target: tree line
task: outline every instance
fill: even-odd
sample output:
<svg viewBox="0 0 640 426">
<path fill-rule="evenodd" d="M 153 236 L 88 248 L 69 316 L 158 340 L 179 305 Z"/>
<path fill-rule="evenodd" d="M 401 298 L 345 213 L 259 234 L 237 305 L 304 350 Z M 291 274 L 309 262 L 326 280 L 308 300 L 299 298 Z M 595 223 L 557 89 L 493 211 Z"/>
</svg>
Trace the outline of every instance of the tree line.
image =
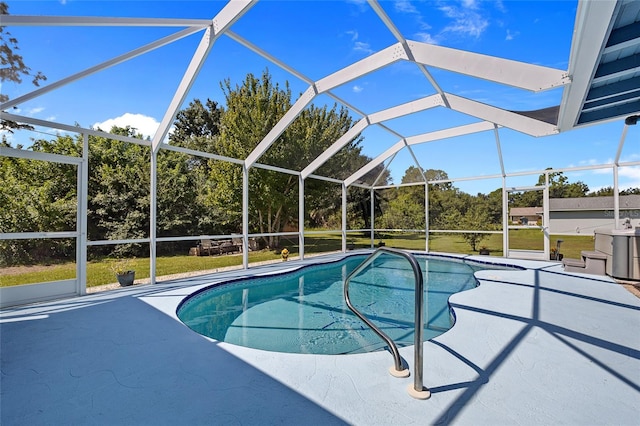
<svg viewBox="0 0 640 426">
<path fill-rule="evenodd" d="M 157 158 L 157 236 L 162 237 L 204 235 L 228 235 L 242 232 L 242 166 L 231 162 L 160 149 Z M 177 115 L 169 140 L 171 145 L 244 160 L 292 105 L 289 83 L 280 88 L 266 69 L 260 78 L 249 73 L 241 84 L 233 86 L 228 79 L 221 84 L 226 100 L 225 108 L 208 99 L 204 103 L 196 99 Z M 150 189 L 151 147 L 90 134 L 89 140 L 88 240 L 148 239 L 150 226 Z M 76 230 L 77 210 L 76 166 L 6 157 L 0 159 L 0 232 L 43 232 Z M 263 164 L 300 171 L 351 128 L 355 122 L 344 108 L 310 105 L 282 134 L 258 161 Z M 299 176 L 253 166 L 249 173 L 249 234 L 280 233 L 286 226 L 297 228 L 299 215 Z M 502 227 L 502 188 L 487 194 L 469 195 L 447 182 L 429 185 L 429 229 L 474 230 L 496 230 Z M 424 229 L 425 186 L 417 185 L 374 191 L 376 229 Z M 304 184 L 306 228 L 341 229 L 341 185 L 309 177 Z M 72 257 L 75 249 L 75 239 L 3 240 L 0 244 L 0 266 Z M 318 170 L 317 174 L 344 179 L 371 159 L 361 153 L 362 135 L 358 135 Z M 369 229 L 371 215 L 371 191 L 355 187 L 349 190 L 348 229 Z M 82 157 L 82 136 L 59 135 L 53 139 L 36 139 L 32 151 Z M 611 188 L 592 193 L 583 182 L 570 183 L 561 172 L 549 172 L 551 198 L 607 195 Z M 147 243 L 92 247 L 90 256 L 141 256 L 149 254 Z M 401 183 L 424 182 L 449 180 L 446 171 L 433 169 L 421 170 L 413 166 L 406 170 Z M 542 191 L 530 191 L 512 195 L 509 207 L 530 207 L 542 205 Z M 192 242 L 159 243 L 157 254 L 184 253 Z M 487 234 L 466 232 L 463 236 L 473 249 Z M 382 186 L 390 182 L 390 174 L 379 165 L 369 176 L 383 175 L 377 182 Z M 113 127 L 110 133 L 142 139 L 135 129 Z M 262 237 L 261 247 L 278 248 L 278 236 Z M 544 184 L 545 174 L 539 176 L 538 185 Z M 4 137 L 1 144 L 10 146 Z M 624 193 L 639 193 L 635 189 Z"/>
<path fill-rule="evenodd" d="M 242 232 L 242 166 L 231 162 L 160 149 L 157 159 L 157 236 L 223 235 Z M 291 106 L 291 92 L 287 83 L 284 88 L 273 82 L 266 70 L 260 78 L 249 73 L 241 84 L 233 86 L 229 80 L 221 83 L 227 103 L 224 108 L 213 101 L 194 100 L 176 116 L 169 144 L 232 158 L 245 159 Z M 109 240 L 148 238 L 150 226 L 150 187 L 151 147 L 90 135 L 89 141 L 88 221 L 88 240 Z M 76 166 L 8 157 L 1 157 L 0 162 L 0 177 L 5 184 L 0 187 L 0 232 L 46 232 L 75 230 L 77 209 Z M 283 133 L 260 159 L 259 163 L 300 171 L 332 144 L 354 124 L 345 108 L 310 105 Z M 251 233 L 276 233 L 298 222 L 298 176 L 257 167 L 249 171 L 249 227 Z M 0 265 L 33 262 L 72 256 L 76 247 L 73 239 L 0 241 Z M 341 204 L 341 187 L 312 177 L 304 183 L 307 226 L 325 226 L 337 222 L 334 217 Z M 342 179 L 371 160 L 361 153 L 362 136 L 357 136 L 318 170 L 318 174 Z M 53 139 L 36 139 L 30 147 L 32 151 L 82 157 L 82 136 L 59 135 Z M 92 247 L 91 254 L 97 256 L 146 255 L 149 246 L 141 244 Z M 349 206 L 351 216 L 358 216 L 368 223 L 368 201 L 354 199 Z M 193 243 L 163 243 L 158 246 L 158 254 L 172 253 Z M 110 133 L 142 139 L 135 129 L 113 127 Z M 263 247 L 278 247 L 278 237 L 264 237 Z M 356 191 L 351 197 L 369 197 L 368 191 Z M 379 175 L 383 170 L 379 166 L 372 174 Z M 388 172 L 383 172 L 383 181 L 388 182 Z M 4 137 L 1 144 L 10 146 Z"/>
<path fill-rule="evenodd" d="M 502 230 L 502 188 L 498 188 L 488 194 L 479 193 L 475 196 L 461 191 L 450 182 L 429 185 L 429 228 L 441 230 Z M 425 193 L 423 185 L 387 189 L 380 197 L 381 205 L 379 222 L 375 223 L 377 229 L 425 229 L 424 205 Z M 607 187 L 591 192 L 587 185 L 582 181 L 572 182 L 561 172 L 549 172 L 549 198 L 572 198 L 579 197 L 612 196 L 614 192 L 613 187 Z M 424 182 L 422 175 L 429 181 L 445 181 L 450 179 L 445 171 L 433 169 L 421 170 L 412 166 L 407 169 L 401 183 Z M 543 191 L 528 191 L 509 194 L 508 208 L 519 207 L 539 207 L 543 205 Z M 477 251 L 479 245 L 488 235 L 484 233 L 467 232 L 460 235 L 468 243 L 473 251 Z M 620 191 L 620 195 L 640 194 L 640 188 L 631 188 L 626 190 Z M 536 186 L 545 185 L 545 174 L 540 174 Z"/>
<path fill-rule="evenodd" d="M 196 235 L 225 235 L 242 232 L 242 167 L 238 164 L 161 149 L 157 158 L 157 235 L 161 237 Z M 292 106 L 290 85 L 278 86 L 266 70 L 259 79 L 250 73 L 241 84 L 233 86 L 229 79 L 221 83 L 226 103 L 225 108 L 208 98 L 204 103 L 196 99 L 177 115 L 169 141 L 171 145 L 244 160 Z M 150 147 L 89 135 L 88 240 L 147 239 L 150 227 Z M 77 168 L 71 165 L 7 157 L 0 158 L 0 232 L 47 232 L 75 230 L 77 217 Z M 311 106 L 301 113 L 259 160 L 263 164 L 300 171 L 351 128 L 354 122 L 345 108 Z M 286 226 L 298 226 L 299 190 L 298 176 L 253 166 L 249 174 L 249 233 L 278 233 Z M 429 187 L 429 223 L 431 229 L 498 229 L 501 225 L 502 193 L 500 188 L 488 194 L 468 195 L 449 183 L 438 183 Z M 385 229 L 421 229 L 425 227 L 423 185 L 374 191 L 375 227 Z M 340 229 L 342 194 L 340 185 L 309 177 L 305 182 L 305 227 Z M 0 240 L 0 266 L 38 262 L 72 257 L 75 251 L 75 239 Z M 18 53 L 18 41 L 0 25 L 0 82 L 20 83 L 27 76 L 36 87 L 47 77 L 29 68 Z M 343 179 L 371 160 L 361 152 L 362 135 L 358 135 L 317 170 L 317 174 Z M 368 229 L 371 224 L 371 191 L 355 187 L 349 189 L 348 222 L 349 229 Z M 82 135 L 60 135 L 51 140 L 36 139 L 30 147 L 32 151 L 82 157 Z M 613 194 L 612 187 L 590 194 L 584 182 L 570 183 L 562 173 L 551 172 L 550 191 L 553 198 Z M 148 246 L 141 244 L 93 247 L 89 256 L 126 256 L 147 254 Z M 445 171 L 410 167 L 406 171 L 401 183 L 417 182 L 448 179 Z M 542 205 L 540 190 L 514 195 L 510 200 L 511 208 Z M 158 254 L 181 252 L 190 242 L 159 244 Z M 378 185 L 388 184 L 391 176 L 381 165 L 364 177 L 379 176 Z M 109 128 L 112 134 L 142 138 L 135 128 Z M 1 120 L 1 130 L 33 129 L 28 125 Z M 463 234 L 474 250 L 484 234 Z M 278 247 L 278 236 L 263 238 L 263 247 Z M 7 4 L 0 1 L 0 15 L 9 13 Z M 10 146 L 4 135 L 0 144 Z M 0 94 L 0 103 L 9 98 Z M 542 174 L 537 184 L 545 183 Z M 640 193 L 637 188 L 626 193 Z"/>
</svg>

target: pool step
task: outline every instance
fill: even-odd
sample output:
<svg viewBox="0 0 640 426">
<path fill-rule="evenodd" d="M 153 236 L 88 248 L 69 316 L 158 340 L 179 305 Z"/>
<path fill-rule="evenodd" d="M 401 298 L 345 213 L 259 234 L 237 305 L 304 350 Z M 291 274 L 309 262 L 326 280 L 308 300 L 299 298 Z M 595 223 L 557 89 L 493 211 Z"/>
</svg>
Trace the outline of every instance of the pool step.
<svg viewBox="0 0 640 426">
<path fill-rule="evenodd" d="M 576 259 L 566 258 L 561 261 L 566 272 L 574 272 L 598 275 L 606 275 L 606 255 L 597 251 L 581 251 L 582 259 Z"/>
</svg>

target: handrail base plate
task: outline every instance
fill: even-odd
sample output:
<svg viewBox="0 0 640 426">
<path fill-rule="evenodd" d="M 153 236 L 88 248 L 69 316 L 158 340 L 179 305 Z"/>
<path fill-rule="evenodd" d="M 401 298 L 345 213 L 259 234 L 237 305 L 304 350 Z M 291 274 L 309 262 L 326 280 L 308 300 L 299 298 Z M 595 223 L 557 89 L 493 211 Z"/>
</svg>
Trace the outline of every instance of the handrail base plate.
<svg viewBox="0 0 640 426">
<path fill-rule="evenodd" d="M 402 370 L 396 370 L 395 366 L 391 366 L 389 369 L 390 374 L 395 377 L 398 378 L 405 378 L 410 376 L 410 371 L 407 367 Z"/>
<path fill-rule="evenodd" d="M 426 388 L 424 388 L 420 391 L 416 390 L 413 383 L 408 386 L 408 392 L 410 396 L 416 399 L 425 400 L 430 398 L 431 394 L 430 390 Z"/>
</svg>

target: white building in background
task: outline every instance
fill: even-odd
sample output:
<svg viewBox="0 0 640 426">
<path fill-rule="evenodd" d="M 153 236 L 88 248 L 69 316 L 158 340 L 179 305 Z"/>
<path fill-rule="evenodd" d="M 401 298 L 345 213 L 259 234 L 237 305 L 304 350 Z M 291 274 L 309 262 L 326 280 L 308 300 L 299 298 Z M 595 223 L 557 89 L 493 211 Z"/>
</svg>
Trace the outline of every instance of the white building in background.
<svg viewBox="0 0 640 426">
<path fill-rule="evenodd" d="M 614 196 L 570 198 L 557 198 L 549 200 L 549 234 L 575 234 L 594 235 L 595 230 L 610 230 L 623 227 L 623 223 L 629 217 L 632 227 L 640 227 L 640 195 L 627 195 L 619 197 L 619 222 L 616 227 L 614 212 Z"/>
</svg>

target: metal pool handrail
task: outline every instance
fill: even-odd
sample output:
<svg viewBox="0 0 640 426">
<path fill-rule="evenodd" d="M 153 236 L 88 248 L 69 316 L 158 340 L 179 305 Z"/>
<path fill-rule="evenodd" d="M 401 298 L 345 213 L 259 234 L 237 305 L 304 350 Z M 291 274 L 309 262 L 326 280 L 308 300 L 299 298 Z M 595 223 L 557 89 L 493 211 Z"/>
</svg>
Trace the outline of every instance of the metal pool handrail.
<svg viewBox="0 0 640 426">
<path fill-rule="evenodd" d="M 419 399 L 426 399 L 430 397 L 430 391 L 423 386 L 423 351 L 424 315 L 423 297 L 424 283 L 421 269 L 413 254 L 397 249 L 385 247 L 380 247 L 366 259 L 347 276 L 344 283 L 344 295 L 345 301 L 350 310 L 386 342 L 391 351 L 394 358 L 394 368 L 390 370 L 391 374 L 397 377 L 408 377 L 409 373 L 401 357 L 394 341 L 356 309 L 351 302 L 349 294 L 349 284 L 350 280 L 368 266 L 377 258 L 384 253 L 400 256 L 408 260 L 414 272 L 415 284 L 415 310 L 414 371 L 414 382 L 413 387 L 409 386 L 409 394 L 413 397 Z"/>
</svg>

